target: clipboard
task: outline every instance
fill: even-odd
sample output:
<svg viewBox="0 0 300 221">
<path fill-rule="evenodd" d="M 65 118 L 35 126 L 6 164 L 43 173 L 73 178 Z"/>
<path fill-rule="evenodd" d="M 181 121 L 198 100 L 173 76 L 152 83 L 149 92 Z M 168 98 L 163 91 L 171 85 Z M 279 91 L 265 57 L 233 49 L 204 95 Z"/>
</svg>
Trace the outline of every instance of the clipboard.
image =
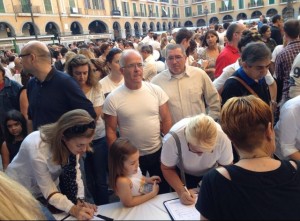
<svg viewBox="0 0 300 221">
<path fill-rule="evenodd" d="M 181 203 L 179 198 L 175 198 L 175 199 L 168 200 L 163 202 L 164 206 L 172 220 L 199 220 L 200 218 L 200 214 L 197 209 L 196 209 L 194 204 L 192 205 L 184 205 Z"/>
<path fill-rule="evenodd" d="M 96 215 L 94 215 L 94 217 L 98 217 L 95 219 L 99 218 L 99 219 L 107 221 L 113 221 L 114 219 L 109 217 L 98 214 Z M 72 217 L 69 213 L 68 215 L 64 217 L 61 221 L 69 220 L 73 220 L 76 218 Z"/>
</svg>

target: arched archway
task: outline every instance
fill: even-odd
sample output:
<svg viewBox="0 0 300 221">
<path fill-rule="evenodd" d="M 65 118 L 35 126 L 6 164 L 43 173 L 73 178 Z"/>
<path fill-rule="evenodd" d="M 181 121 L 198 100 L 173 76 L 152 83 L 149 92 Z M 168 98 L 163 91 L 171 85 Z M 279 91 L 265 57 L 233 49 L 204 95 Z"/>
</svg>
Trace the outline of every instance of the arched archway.
<svg viewBox="0 0 300 221">
<path fill-rule="evenodd" d="M 167 26 L 166 22 L 163 22 L 163 31 L 166 31 L 166 26 Z"/>
<path fill-rule="evenodd" d="M 198 19 L 197 22 L 197 27 L 207 26 L 206 25 L 206 23 L 204 19 Z"/>
<path fill-rule="evenodd" d="M 254 11 L 251 15 L 251 19 L 259 18 L 261 14 L 262 15 L 263 14 L 259 11 Z"/>
<path fill-rule="evenodd" d="M 216 17 L 212 17 L 211 19 L 210 17 L 209 24 L 218 24 L 219 23 L 219 19 Z"/>
<path fill-rule="evenodd" d="M 184 27 L 193 27 L 193 23 L 192 22 L 188 20 L 189 21 L 187 21 L 184 23 Z"/>
<path fill-rule="evenodd" d="M 223 23 L 228 22 L 232 22 L 233 20 L 232 16 L 230 15 L 225 15 L 223 18 Z"/>
<path fill-rule="evenodd" d="M 239 13 L 237 16 L 236 20 L 238 21 L 241 20 L 246 20 L 247 19 L 247 15 L 244 13 Z"/>
<path fill-rule="evenodd" d="M 59 26 L 54 22 L 48 22 L 45 27 L 45 31 L 47 35 L 53 35 L 57 37 L 60 33 Z"/>
<path fill-rule="evenodd" d="M 138 22 L 135 22 L 134 25 L 134 29 L 135 35 L 136 37 L 140 37 L 140 26 Z"/>
<path fill-rule="evenodd" d="M 171 30 L 172 28 L 172 22 L 169 22 L 168 25 L 168 30 Z"/>
<path fill-rule="evenodd" d="M 40 33 L 38 28 L 35 24 L 35 29 L 33 26 L 32 22 L 27 22 L 23 25 L 22 29 L 22 33 L 26 36 L 31 36 L 35 35 L 35 30 L 36 32 L 36 34 L 39 35 L 39 33 Z"/>
<path fill-rule="evenodd" d="M 96 21 L 91 22 L 88 27 L 89 31 L 90 34 L 99 33 L 108 33 L 108 29 L 107 25 L 103 22 L 99 20 L 94 20 Z"/>
<path fill-rule="evenodd" d="M 156 26 L 157 30 L 157 31 L 161 31 L 161 26 L 160 22 L 157 22 Z"/>
<path fill-rule="evenodd" d="M 73 22 L 71 25 L 71 29 L 70 27 L 72 35 L 76 35 L 83 34 L 83 29 L 80 23 L 78 22 Z"/>
<path fill-rule="evenodd" d="M 122 37 L 121 34 L 121 28 L 119 23 L 118 22 L 114 22 L 113 25 L 113 31 L 114 39 L 117 39 Z"/>
<path fill-rule="evenodd" d="M 150 22 L 150 30 L 154 31 L 155 29 L 155 24 L 152 22 Z"/>
<path fill-rule="evenodd" d="M 272 17 L 277 14 L 278 14 L 278 11 L 276 9 L 272 8 L 273 9 L 269 9 L 266 14 L 266 17 Z"/>
<path fill-rule="evenodd" d="M 176 28 L 177 26 L 177 22 L 175 20 L 173 23 L 173 28 Z"/>
<path fill-rule="evenodd" d="M 286 20 L 289 18 L 293 18 L 294 16 L 294 8 L 290 7 L 285 7 L 282 11 L 282 15 L 285 21 Z"/>
<path fill-rule="evenodd" d="M 179 20 L 178 25 L 177 27 L 181 27 L 181 22 Z"/>
<path fill-rule="evenodd" d="M 142 27 L 142 29 L 143 35 L 147 35 L 147 27 L 148 27 L 146 22 L 143 22 Z"/>
<path fill-rule="evenodd" d="M 128 22 L 126 22 L 125 25 L 124 24 L 126 38 L 132 37 L 131 36 L 131 24 Z"/>
<path fill-rule="evenodd" d="M 11 25 L 5 22 L 0 22 L 0 38 L 12 37 L 16 36 L 15 31 Z"/>
</svg>

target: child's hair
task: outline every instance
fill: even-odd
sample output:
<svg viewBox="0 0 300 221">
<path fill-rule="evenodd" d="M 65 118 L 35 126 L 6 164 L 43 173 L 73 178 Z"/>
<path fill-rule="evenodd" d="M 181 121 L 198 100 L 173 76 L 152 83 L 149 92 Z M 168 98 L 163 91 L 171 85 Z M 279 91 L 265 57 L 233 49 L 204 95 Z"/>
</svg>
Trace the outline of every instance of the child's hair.
<svg viewBox="0 0 300 221">
<path fill-rule="evenodd" d="M 111 187 L 114 191 L 116 188 L 116 181 L 119 176 L 123 176 L 124 174 L 124 163 L 128 158 L 131 155 L 137 152 L 138 151 L 136 147 L 132 145 L 130 141 L 126 138 L 118 138 L 112 145 L 110 149 L 109 150 L 109 182 L 111 186 Z"/>
<path fill-rule="evenodd" d="M 3 128 L 4 128 L 4 138 L 7 143 L 13 143 L 13 142 L 15 138 L 9 131 L 7 126 L 7 122 L 10 120 L 12 120 L 16 121 L 20 123 L 22 128 L 22 134 L 24 138 L 27 136 L 27 129 L 26 120 L 25 118 L 20 111 L 16 110 L 11 110 L 7 112 L 5 116 Z"/>
</svg>

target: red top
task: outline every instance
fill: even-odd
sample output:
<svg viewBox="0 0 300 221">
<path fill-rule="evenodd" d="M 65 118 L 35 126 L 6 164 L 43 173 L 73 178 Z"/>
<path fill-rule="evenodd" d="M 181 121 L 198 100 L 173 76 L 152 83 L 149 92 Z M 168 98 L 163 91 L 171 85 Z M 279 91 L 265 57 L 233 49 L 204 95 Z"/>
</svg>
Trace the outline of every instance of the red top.
<svg viewBox="0 0 300 221">
<path fill-rule="evenodd" d="M 217 58 L 216 63 L 215 77 L 217 78 L 218 77 L 222 74 L 223 68 L 224 68 L 229 65 L 235 63 L 236 61 L 240 56 L 238 49 L 230 45 L 226 45 L 224 49 L 222 51 Z"/>
</svg>

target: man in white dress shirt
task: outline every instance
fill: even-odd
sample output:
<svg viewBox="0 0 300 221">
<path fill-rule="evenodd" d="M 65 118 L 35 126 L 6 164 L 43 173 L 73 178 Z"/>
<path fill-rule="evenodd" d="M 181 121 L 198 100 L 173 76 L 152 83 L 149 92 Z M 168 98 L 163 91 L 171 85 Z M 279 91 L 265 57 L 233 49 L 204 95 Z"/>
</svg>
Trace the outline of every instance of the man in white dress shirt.
<svg viewBox="0 0 300 221">
<path fill-rule="evenodd" d="M 161 87 L 169 96 L 169 106 L 173 123 L 175 123 L 186 117 L 193 116 L 202 113 L 206 113 L 215 120 L 219 119 L 220 111 L 221 108 L 218 93 L 207 74 L 200 68 L 185 65 L 186 59 L 186 55 L 183 46 L 176 44 L 168 44 L 166 52 L 166 61 L 169 68 L 153 78 L 151 82 Z"/>
</svg>

